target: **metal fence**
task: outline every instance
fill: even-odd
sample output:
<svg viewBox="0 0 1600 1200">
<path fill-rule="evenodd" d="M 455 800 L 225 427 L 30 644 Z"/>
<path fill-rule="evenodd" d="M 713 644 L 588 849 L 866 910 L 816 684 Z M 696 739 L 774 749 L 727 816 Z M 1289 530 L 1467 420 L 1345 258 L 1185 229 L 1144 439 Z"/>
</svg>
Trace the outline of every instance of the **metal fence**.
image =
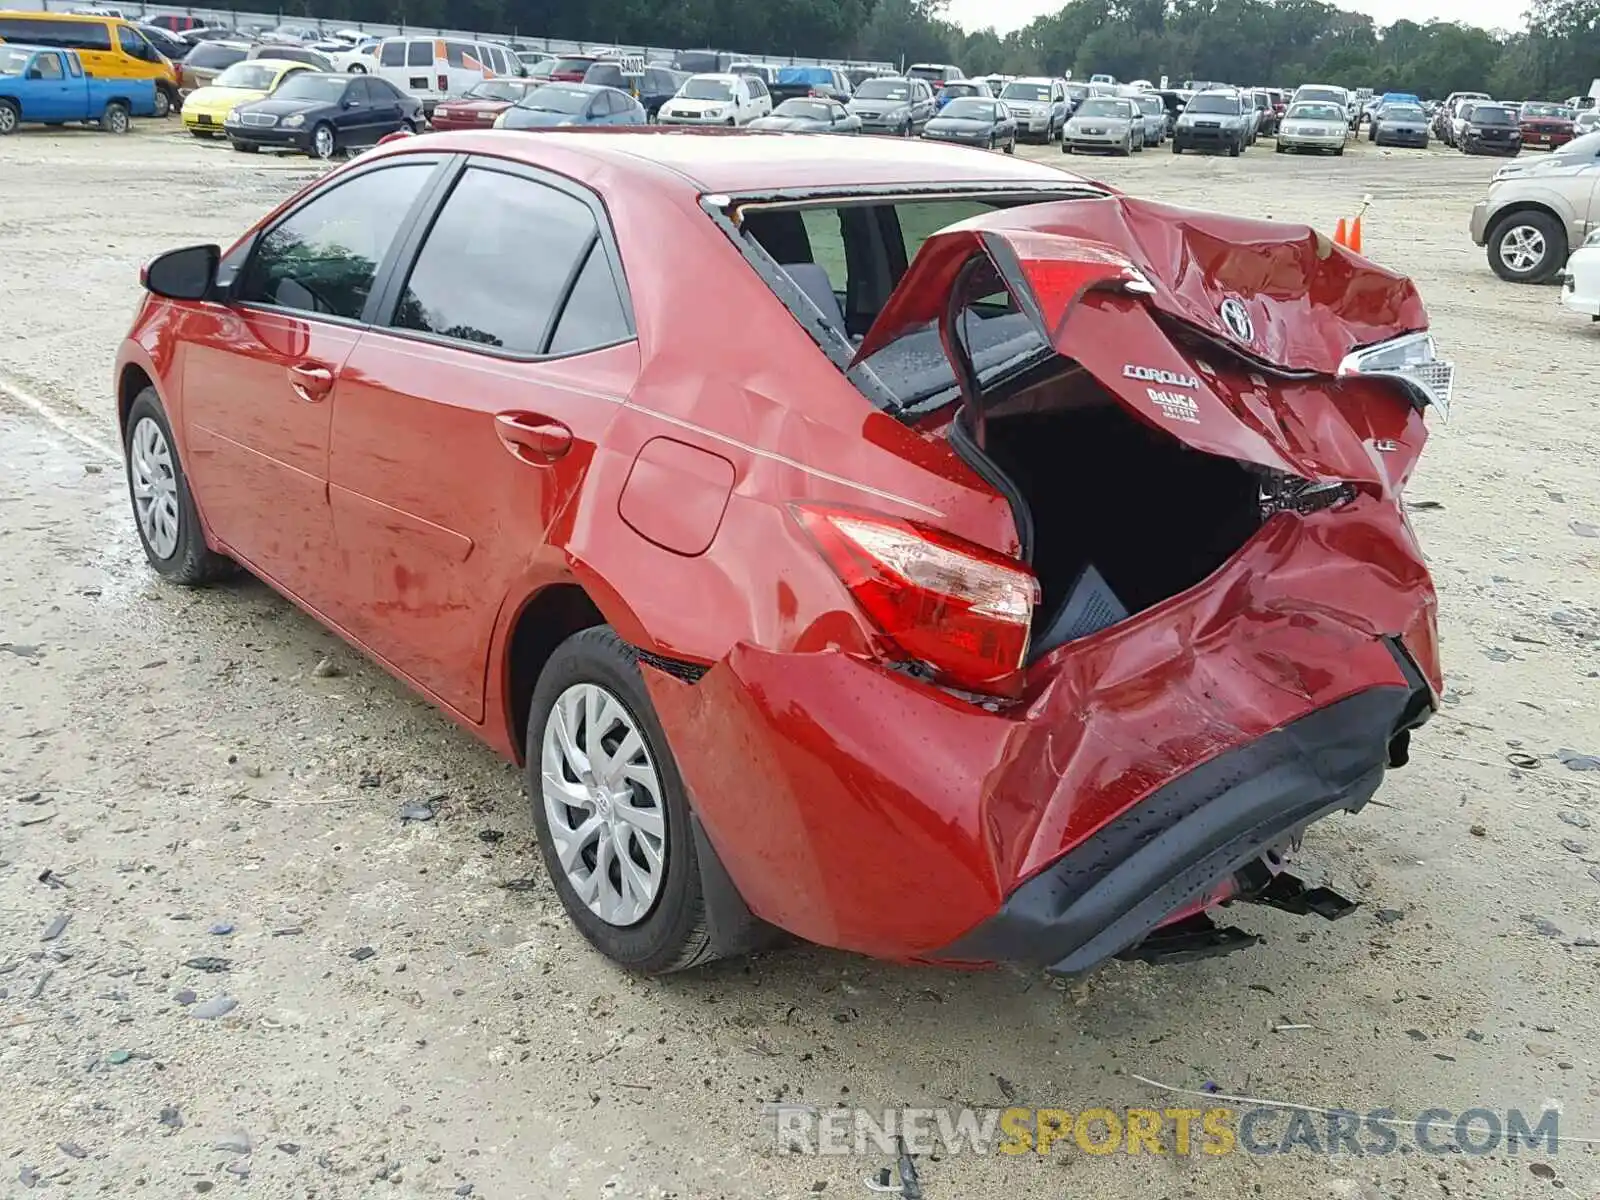
<svg viewBox="0 0 1600 1200">
<path fill-rule="evenodd" d="M 578 41 L 532 36 L 516 31 L 464 30 L 309 18 L 289 14 L 233 11 L 200 7 L 184 8 L 163 4 L 127 3 L 117 0 L 97 7 L 115 11 L 131 20 L 145 20 L 163 14 L 181 15 L 232 28 L 269 30 L 285 24 L 300 28 L 314 28 L 326 36 L 345 28 L 378 37 L 409 35 L 463 38 L 515 43 L 516 47 L 556 56 L 610 50 L 643 56 L 647 61 L 672 59 L 676 48 L 627 45 L 610 42 Z M 894 70 L 897 64 L 889 63 L 738 52 L 739 59 L 781 65 L 821 65 Z M 0 0 L 0 8 L 60 12 L 69 12 L 90 7 L 88 0 Z"/>
</svg>

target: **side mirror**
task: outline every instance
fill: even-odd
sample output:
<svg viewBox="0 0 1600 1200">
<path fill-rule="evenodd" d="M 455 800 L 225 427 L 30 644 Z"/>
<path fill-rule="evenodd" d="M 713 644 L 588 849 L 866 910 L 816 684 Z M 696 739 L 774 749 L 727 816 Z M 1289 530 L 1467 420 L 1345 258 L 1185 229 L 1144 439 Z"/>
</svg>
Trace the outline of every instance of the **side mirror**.
<svg viewBox="0 0 1600 1200">
<path fill-rule="evenodd" d="M 218 245 L 200 245 L 169 251 L 155 258 L 141 270 L 141 284 L 152 294 L 169 299 L 198 301 L 212 298 L 216 291 L 216 277 L 221 256 Z"/>
</svg>

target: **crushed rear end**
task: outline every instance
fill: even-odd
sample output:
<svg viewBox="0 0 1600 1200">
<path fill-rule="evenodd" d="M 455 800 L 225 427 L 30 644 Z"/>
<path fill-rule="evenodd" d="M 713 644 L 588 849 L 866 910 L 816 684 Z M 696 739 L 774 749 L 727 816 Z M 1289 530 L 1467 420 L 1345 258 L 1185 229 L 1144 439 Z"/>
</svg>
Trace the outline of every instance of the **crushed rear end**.
<svg viewBox="0 0 1600 1200">
<path fill-rule="evenodd" d="M 1161 958 L 1227 951 L 1255 939 L 1211 922 L 1218 904 L 1249 900 L 1333 918 L 1351 907 L 1332 891 L 1304 887 L 1284 866 L 1309 824 L 1366 805 L 1434 709 L 1440 686 L 1434 590 L 1400 500 L 1425 438 L 1424 410 L 1448 405 L 1452 368 L 1435 357 L 1414 287 L 1302 227 L 1215 217 L 1114 196 L 1011 208 L 956 225 L 929 238 L 857 350 L 849 373 L 865 385 L 893 357 L 940 348 L 954 367 L 960 403 L 896 413 L 1007 499 L 1016 535 L 979 546 L 926 523 L 821 506 L 797 506 L 796 518 L 891 647 L 879 657 L 824 647 L 793 654 L 742 644 L 693 686 L 652 686 L 708 832 L 738 890 L 757 914 L 813 940 L 890 957 L 950 963 L 1023 962 L 1075 974 L 1117 954 Z M 896 598 L 911 580 L 915 604 Z"/>
</svg>

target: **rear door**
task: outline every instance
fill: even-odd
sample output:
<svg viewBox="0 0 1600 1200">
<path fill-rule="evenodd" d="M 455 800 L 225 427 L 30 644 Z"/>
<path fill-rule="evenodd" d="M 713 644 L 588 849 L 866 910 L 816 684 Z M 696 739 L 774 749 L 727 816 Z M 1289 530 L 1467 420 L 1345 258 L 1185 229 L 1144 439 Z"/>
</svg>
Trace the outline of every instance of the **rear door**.
<svg viewBox="0 0 1600 1200">
<path fill-rule="evenodd" d="M 588 518 L 571 507 L 603 433 L 633 386 L 639 363 L 621 268 L 604 210 L 595 196 L 567 181 L 494 159 L 463 166 L 434 218 L 417 226 L 381 304 L 380 328 L 364 337 L 348 361 L 334 411 L 329 489 L 344 585 L 336 619 L 412 680 L 470 721 L 483 719 L 486 659 L 496 617 L 507 592 L 544 560 L 547 529 Z"/>
</svg>

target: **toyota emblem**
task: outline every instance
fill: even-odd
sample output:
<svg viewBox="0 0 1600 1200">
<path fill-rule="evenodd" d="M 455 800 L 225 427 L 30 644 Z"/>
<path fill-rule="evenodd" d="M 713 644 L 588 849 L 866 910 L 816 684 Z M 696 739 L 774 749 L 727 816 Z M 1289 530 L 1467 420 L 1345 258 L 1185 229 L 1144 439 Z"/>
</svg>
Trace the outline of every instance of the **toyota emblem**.
<svg viewBox="0 0 1600 1200">
<path fill-rule="evenodd" d="M 1253 322 L 1247 309 L 1242 301 L 1234 297 L 1229 297 L 1219 306 L 1219 315 L 1228 332 L 1239 342 L 1249 344 L 1254 336 Z"/>
</svg>

